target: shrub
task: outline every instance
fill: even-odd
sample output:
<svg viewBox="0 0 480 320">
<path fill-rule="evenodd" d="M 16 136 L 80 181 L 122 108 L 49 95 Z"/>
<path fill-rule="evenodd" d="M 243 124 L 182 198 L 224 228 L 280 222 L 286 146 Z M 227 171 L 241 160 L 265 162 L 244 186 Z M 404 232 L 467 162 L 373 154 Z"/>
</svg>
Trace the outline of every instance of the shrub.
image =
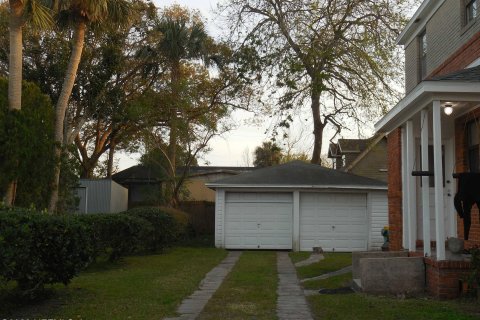
<svg viewBox="0 0 480 320">
<path fill-rule="evenodd" d="M 142 251 L 147 248 L 153 237 L 154 229 L 149 222 L 141 218 L 120 214 L 87 214 L 77 216 L 78 220 L 88 225 L 91 230 L 91 237 L 94 244 L 95 252 L 95 258 L 103 254 L 107 254 L 110 261 L 116 260 L 122 256 Z"/>
<path fill-rule="evenodd" d="M 160 207 L 161 210 L 170 215 L 173 217 L 178 225 L 179 231 L 178 229 L 177 240 L 185 238 L 191 236 L 194 232 L 190 219 L 189 214 L 185 212 L 178 209 L 167 207 Z"/>
<path fill-rule="evenodd" d="M 54 216 L 23 210 L 17 210 L 8 212 L 0 211 L 0 274 L 6 281 L 17 280 L 18 287 L 26 294 L 33 296 L 43 288 L 45 284 L 61 283 L 68 284 L 70 280 L 89 264 L 92 259 L 93 247 L 87 226 L 68 216 Z"/>
<path fill-rule="evenodd" d="M 188 218 L 186 214 L 177 210 L 168 208 L 148 207 L 140 207 L 138 208 L 132 209 L 125 212 L 127 215 L 132 216 L 139 217 L 148 221 L 151 223 L 154 229 L 154 237 L 150 249 L 155 250 L 162 249 L 185 237 L 187 233 L 188 225 Z"/>
</svg>

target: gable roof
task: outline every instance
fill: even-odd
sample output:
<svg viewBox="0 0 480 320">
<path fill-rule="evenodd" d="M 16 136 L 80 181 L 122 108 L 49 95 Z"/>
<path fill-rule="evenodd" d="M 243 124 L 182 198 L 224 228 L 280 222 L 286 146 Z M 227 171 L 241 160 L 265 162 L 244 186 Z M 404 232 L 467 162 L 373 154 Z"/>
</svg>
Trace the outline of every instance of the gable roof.
<svg viewBox="0 0 480 320">
<path fill-rule="evenodd" d="M 226 187 L 284 187 L 307 188 L 312 188 L 367 189 L 387 189 L 387 185 L 384 182 L 347 173 L 323 167 L 319 165 L 311 164 L 300 161 L 295 161 L 276 166 L 268 167 L 230 177 L 211 183 L 206 185 L 211 188 Z"/>
<path fill-rule="evenodd" d="M 438 76 L 431 79 L 431 81 L 451 81 L 474 82 L 480 82 L 480 65 L 475 67 L 460 70 L 446 75 Z"/>
</svg>

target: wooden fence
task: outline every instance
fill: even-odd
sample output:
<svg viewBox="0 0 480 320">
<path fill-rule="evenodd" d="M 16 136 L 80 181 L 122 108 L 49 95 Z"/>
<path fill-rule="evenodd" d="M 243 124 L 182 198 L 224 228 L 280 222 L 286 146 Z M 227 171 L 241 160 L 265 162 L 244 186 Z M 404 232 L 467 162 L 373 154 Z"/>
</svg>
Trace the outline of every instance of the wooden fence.
<svg viewBox="0 0 480 320">
<path fill-rule="evenodd" d="M 189 214 L 191 223 L 192 223 L 194 229 L 197 234 L 214 234 L 215 214 L 215 203 L 206 201 L 186 201 L 180 203 L 180 209 L 185 212 Z"/>
</svg>

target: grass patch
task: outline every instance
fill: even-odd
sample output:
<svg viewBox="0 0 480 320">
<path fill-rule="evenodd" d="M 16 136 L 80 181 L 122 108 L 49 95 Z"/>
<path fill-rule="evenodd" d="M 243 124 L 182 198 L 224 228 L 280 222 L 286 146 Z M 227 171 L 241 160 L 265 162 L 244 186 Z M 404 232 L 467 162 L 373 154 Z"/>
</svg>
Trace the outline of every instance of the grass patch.
<svg viewBox="0 0 480 320">
<path fill-rule="evenodd" d="M 128 257 L 115 264 L 109 264 L 103 263 L 94 265 L 72 281 L 68 287 L 60 286 L 55 286 L 54 297 L 41 303 L 12 312 L 10 317 L 21 318 L 124 319 L 160 319 L 164 317 L 174 315 L 177 307 L 183 299 L 195 290 L 207 272 L 217 265 L 226 255 L 226 251 L 212 248 L 175 248 L 164 254 L 156 255 Z"/>
<path fill-rule="evenodd" d="M 311 265 L 297 268 L 297 274 L 301 279 L 314 277 L 320 275 L 338 270 L 348 266 L 352 264 L 352 253 L 324 253 L 325 259 Z"/>
<path fill-rule="evenodd" d="M 263 319 L 267 320 L 276 319 L 276 293 L 278 281 L 276 267 L 276 252 L 260 252 L 248 251 L 243 253 L 236 265 L 227 277 L 209 302 L 200 316 L 199 319 L 203 320 L 208 319 L 254 319 L 259 320 Z"/>
<path fill-rule="evenodd" d="M 324 288 L 325 289 L 334 289 L 349 286 L 352 280 L 352 272 L 344 274 L 335 276 L 325 279 L 309 281 L 303 283 L 303 287 L 306 289 L 310 289 L 312 290 Z"/>
<path fill-rule="evenodd" d="M 294 264 L 301 261 L 308 259 L 312 253 L 310 252 L 290 252 L 289 255 L 290 258 L 293 263 Z"/>
<path fill-rule="evenodd" d="M 372 319 L 393 320 L 453 320 L 468 320 L 479 319 L 480 311 L 476 305 L 477 311 L 472 309 L 473 304 L 468 304 L 452 301 L 445 302 L 426 299 L 399 299 L 384 297 L 369 296 L 361 294 L 349 294 L 345 295 L 322 295 L 312 296 L 308 298 L 312 311 L 317 319 L 328 320 L 346 319 L 353 320 L 368 320 Z M 465 309 L 469 309 L 469 315 Z"/>
</svg>

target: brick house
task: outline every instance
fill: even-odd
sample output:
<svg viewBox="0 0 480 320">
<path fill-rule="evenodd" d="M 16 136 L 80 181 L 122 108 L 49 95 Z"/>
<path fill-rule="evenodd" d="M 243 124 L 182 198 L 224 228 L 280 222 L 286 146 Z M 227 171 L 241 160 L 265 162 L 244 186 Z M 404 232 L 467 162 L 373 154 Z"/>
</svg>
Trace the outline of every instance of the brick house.
<svg viewBox="0 0 480 320">
<path fill-rule="evenodd" d="M 478 8 L 480 0 L 425 0 L 421 5 L 399 37 L 397 42 L 405 48 L 405 97 L 384 117 L 375 125 L 377 132 L 388 134 L 388 191 L 390 238 L 390 250 L 408 250 L 411 256 L 418 255 L 425 256 L 426 286 L 429 293 L 440 298 L 453 298 L 459 295 L 459 284 L 470 267 L 469 262 L 452 260 L 445 241 L 451 237 L 464 238 L 463 220 L 458 218 L 454 208 L 453 197 L 457 191 L 457 182 L 453 173 L 480 172 L 479 149 L 480 131 L 480 20 Z M 480 244 L 480 221 L 478 209 L 474 207 L 469 240 L 464 242 L 467 248 Z"/>
<path fill-rule="evenodd" d="M 367 139 L 338 139 L 337 143 L 329 143 L 328 159 L 332 159 L 332 164 L 334 169 L 382 181 L 387 182 L 387 139 L 385 134 L 379 134 Z"/>
</svg>

